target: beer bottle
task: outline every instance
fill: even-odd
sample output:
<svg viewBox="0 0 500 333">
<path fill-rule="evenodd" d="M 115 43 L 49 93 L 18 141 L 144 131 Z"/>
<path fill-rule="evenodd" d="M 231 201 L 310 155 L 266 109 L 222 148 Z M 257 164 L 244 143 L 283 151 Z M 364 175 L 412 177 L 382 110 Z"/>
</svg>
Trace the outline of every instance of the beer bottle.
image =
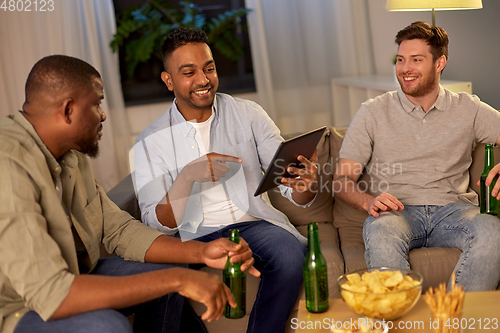
<svg viewBox="0 0 500 333">
<path fill-rule="evenodd" d="M 326 311 L 329 306 L 328 275 L 327 274 L 327 264 L 325 259 L 321 252 L 317 224 L 313 222 L 308 224 L 308 245 L 307 254 L 303 266 L 304 281 L 306 297 L 306 307 L 308 311 L 317 313 Z"/>
<path fill-rule="evenodd" d="M 223 280 L 230 290 L 237 304 L 237 308 L 232 308 L 227 302 L 224 313 L 224 316 L 231 319 L 235 319 L 243 317 L 246 313 L 246 273 L 241 270 L 241 263 L 230 263 L 230 259 L 229 256 L 223 270 Z M 239 229 L 229 229 L 229 240 L 239 245 Z"/>
<path fill-rule="evenodd" d="M 485 181 L 490 171 L 494 166 L 494 161 L 493 144 L 485 144 L 485 154 L 484 167 L 481 175 L 480 182 L 480 213 L 484 214 L 499 215 L 499 202 L 495 197 L 491 195 L 492 190 L 496 183 L 498 176 L 495 177 L 490 185 L 491 186 L 486 186 Z"/>
</svg>

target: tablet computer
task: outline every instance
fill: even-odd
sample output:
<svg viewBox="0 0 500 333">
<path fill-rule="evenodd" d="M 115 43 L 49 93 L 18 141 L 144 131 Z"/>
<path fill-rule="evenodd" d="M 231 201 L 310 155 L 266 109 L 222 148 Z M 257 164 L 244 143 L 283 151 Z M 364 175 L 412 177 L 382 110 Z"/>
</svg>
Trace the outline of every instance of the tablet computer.
<svg viewBox="0 0 500 333">
<path fill-rule="evenodd" d="M 295 175 L 287 172 L 288 166 L 302 167 L 302 164 L 296 159 L 300 155 L 310 159 L 316 148 L 322 136 L 326 129 L 326 125 L 322 127 L 298 136 L 284 141 L 280 144 L 254 195 L 257 196 L 281 184 L 280 179 L 284 177 L 294 177 Z"/>
</svg>

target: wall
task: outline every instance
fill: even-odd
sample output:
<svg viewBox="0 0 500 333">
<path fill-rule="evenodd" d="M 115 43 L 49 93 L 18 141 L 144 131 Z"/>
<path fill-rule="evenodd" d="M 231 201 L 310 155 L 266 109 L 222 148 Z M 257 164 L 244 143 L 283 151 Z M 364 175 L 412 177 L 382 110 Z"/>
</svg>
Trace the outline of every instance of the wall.
<svg viewBox="0 0 500 333">
<path fill-rule="evenodd" d="M 481 99 L 495 108 L 500 110 L 500 97 L 498 81 L 500 74 L 499 56 L 500 52 L 500 27 L 497 22 L 500 14 L 500 0 L 483 0 L 483 9 L 477 10 L 455 11 L 436 11 L 436 25 L 445 29 L 448 33 L 450 38 L 449 53 L 449 59 L 442 78 L 452 80 L 471 81 L 474 94 L 478 95 Z M 367 0 L 369 6 L 370 20 L 375 58 L 376 73 L 393 75 L 392 57 L 397 53 L 397 47 L 394 41 L 394 37 L 400 29 L 415 21 L 420 20 L 431 23 L 431 12 L 386 12 L 385 7 L 386 0 Z"/>
<path fill-rule="evenodd" d="M 497 109 L 500 109 L 500 95 L 497 79 L 500 75 L 500 67 L 498 60 L 500 53 L 500 27 L 497 22 L 497 17 L 500 13 L 500 0 L 483 0 L 483 9 L 462 11 L 436 11 L 436 23 L 447 31 L 450 37 L 449 60 L 443 75 L 443 79 L 472 82 L 473 92 L 484 101 Z M 431 12 L 387 12 L 385 8 L 386 0 L 366 0 L 368 5 L 371 34 L 373 41 L 376 74 L 394 75 L 392 60 L 398 49 L 393 39 L 399 30 L 414 21 L 420 20 L 431 23 Z M 161 116 L 169 107 L 170 103 L 157 104 L 128 107 L 127 112 L 131 126 L 133 139 L 148 125 Z M 237 96 L 258 102 L 256 92 Z M 325 123 L 325 119 L 318 119 L 318 123 Z"/>
</svg>

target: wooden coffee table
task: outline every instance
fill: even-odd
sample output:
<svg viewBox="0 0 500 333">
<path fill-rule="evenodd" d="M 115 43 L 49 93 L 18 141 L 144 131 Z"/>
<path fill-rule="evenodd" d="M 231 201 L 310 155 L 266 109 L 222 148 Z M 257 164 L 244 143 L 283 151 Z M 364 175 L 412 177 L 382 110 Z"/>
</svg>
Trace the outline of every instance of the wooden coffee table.
<svg viewBox="0 0 500 333">
<path fill-rule="evenodd" d="M 471 332 L 478 333 L 500 332 L 500 290 L 495 291 L 479 292 L 468 292 L 465 297 L 462 323 L 463 333 Z M 331 332 L 329 328 L 341 322 L 357 319 L 359 316 L 349 308 L 342 299 L 330 299 L 330 306 L 327 312 L 317 314 L 308 312 L 305 305 L 305 301 L 301 300 L 299 305 L 298 316 L 291 321 L 291 327 L 297 332 L 305 332 L 309 333 L 320 332 Z M 392 322 L 392 328 L 390 332 L 434 333 L 434 329 L 431 327 L 432 319 L 432 315 L 430 309 L 421 297 L 413 309 L 403 316 Z"/>
</svg>

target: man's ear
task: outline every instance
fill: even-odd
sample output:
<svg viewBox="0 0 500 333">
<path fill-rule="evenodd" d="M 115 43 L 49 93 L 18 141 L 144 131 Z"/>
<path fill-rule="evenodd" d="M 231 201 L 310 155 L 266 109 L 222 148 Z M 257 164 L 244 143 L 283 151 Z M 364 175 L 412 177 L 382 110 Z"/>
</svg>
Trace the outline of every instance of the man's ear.
<svg viewBox="0 0 500 333">
<path fill-rule="evenodd" d="M 71 98 L 67 98 L 63 100 L 59 109 L 59 113 L 67 124 L 71 124 L 74 113 L 74 100 Z"/>
<path fill-rule="evenodd" d="M 164 70 L 161 74 L 161 78 L 162 80 L 170 91 L 174 91 L 173 90 L 172 78 L 170 74 L 165 71 Z"/>
<path fill-rule="evenodd" d="M 438 72 L 442 72 L 442 71 L 445 67 L 447 63 L 447 60 L 445 56 L 443 54 L 441 57 L 437 59 L 436 64 L 436 69 Z"/>
</svg>

